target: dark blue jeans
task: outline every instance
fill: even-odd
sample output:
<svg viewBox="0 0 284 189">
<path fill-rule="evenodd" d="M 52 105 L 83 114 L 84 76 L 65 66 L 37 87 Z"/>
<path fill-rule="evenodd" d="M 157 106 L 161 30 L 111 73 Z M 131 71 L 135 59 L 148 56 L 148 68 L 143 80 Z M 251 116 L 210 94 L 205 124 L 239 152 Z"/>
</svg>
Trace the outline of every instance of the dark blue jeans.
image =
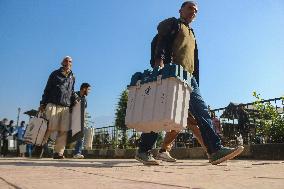
<svg viewBox="0 0 284 189">
<path fill-rule="evenodd" d="M 193 89 L 192 93 L 191 93 L 189 105 L 189 109 L 197 121 L 204 143 L 207 148 L 207 153 L 211 154 L 217 151 L 221 148 L 221 141 L 217 134 L 214 132 L 212 121 L 209 113 L 208 108 L 202 97 L 200 92 L 199 87 L 194 77 L 192 77 L 191 81 L 191 85 Z M 140 140 L 139 147 L 139 152 L 146 152 L 152 149 L 156 142 L 158 137 L 157 133 L 152 132 L 150 133 L 142 133 Z"/>
<path fill-rule="evenodd" d="M 84 138 L 79 138 L 76 143 L 75 148 L 74 155 L 79 154 L 83 153 L 82 152 L 83 142 L 84 142 Z"/>
<path fill-rule="evenodd" d="M 32 157 L 32 154 L 33 144 L 28 144 L 26 145 L 26 149 L 28 156 L 28 157 Z"/>
<path fill-rule="evenodd" d="M 148 133 L 142 133 L 140 139 L 140 141 L 138 145 L 139 149 L 138 151 L 141 152 L 146 152 L 152 149 L 153 149 L 154 146 L 156 142 L 158 137 L 158 133 L 152 132 Z"/>
</svg>

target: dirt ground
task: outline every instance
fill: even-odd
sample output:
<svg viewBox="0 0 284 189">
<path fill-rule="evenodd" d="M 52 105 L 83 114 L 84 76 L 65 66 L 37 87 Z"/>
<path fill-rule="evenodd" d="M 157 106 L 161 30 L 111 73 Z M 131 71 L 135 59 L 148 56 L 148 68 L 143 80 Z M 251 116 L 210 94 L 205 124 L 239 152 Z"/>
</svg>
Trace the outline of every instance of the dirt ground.
<svg viewBox="0 0 284 189">
<path fill-rule="evenodd" d="M 179 160 L 175 163 L 169 163 L 163 162 L 158 166 L 145 166 L 133 159 L 86 159 L 82 160 L 68 159 L 63 160 L 43 159 L 9 158 L 0 158 L 0 189 L 96 189 L 119 188 L 130 189 L 155 188 L 168 189 L 181 188 L 200 189 L 240 189 L 244 188 L 255 189 L 284 189 L 284 161 L 265 161 L 243 160 L 232 160 L 217 166 L 213 166 L 205 160 Z"/>
</svg>

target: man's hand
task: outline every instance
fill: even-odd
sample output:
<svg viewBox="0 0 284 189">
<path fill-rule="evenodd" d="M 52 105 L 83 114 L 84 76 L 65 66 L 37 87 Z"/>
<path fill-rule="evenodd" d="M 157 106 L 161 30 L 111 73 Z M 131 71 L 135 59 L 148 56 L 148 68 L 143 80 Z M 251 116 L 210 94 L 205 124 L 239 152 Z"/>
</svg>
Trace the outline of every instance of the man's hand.
<svg viewBox="0 0 284 189">
<path fill-rule="evenodd" d="M 163 59 L 155 59 L 155 67 L 158 67 L 163 68 L 164 66 Z"/>
</svg>

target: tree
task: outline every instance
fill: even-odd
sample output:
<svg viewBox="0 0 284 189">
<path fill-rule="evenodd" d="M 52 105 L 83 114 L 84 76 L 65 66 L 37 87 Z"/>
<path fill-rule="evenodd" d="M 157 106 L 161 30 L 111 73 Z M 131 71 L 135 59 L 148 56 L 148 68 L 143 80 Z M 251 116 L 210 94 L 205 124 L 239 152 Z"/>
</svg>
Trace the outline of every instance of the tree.
<svg viewBox="0 0 284 189">
<path fill-rule="evenodd" d="M 275 143 L 284 143 L 284 116 L 280 114 L 274 106 L 269 102 L 262 103 L 263 99 L 261 99 L 260 95 L 255 92 L 253 92 L 253 96 L 257 99 L 254 103 L 254 107 L 255 107 L 258 113 L 257 118 L 260 122 L 260 124 L 256 129 L 256 134 L 259 135 L 263 135 L 266 139 L 268 142 Z"/>
<path fill-rule="evenodd" d="M 157 142 L 156 143 L 156 147 L 161 147 L 162 143 L 163 143 L 164 139 L 165 136 L 164 136 L 163 132 L 158 132 Z"/>
<path fill-rule="evenodd" d="M 120 147 L 125 148 L 126 148 L 127 142 L 127 128 L 125 122 L 126 111 L 128 98 L 128 91 L 124 89 L 120 96 L 119 101 L 117 105 L 115 116 L 115 127 L 118 129 L 122 130 L 122 136 L 121 143 Z"/>
<path fill-rule="evenodd" d="M 92 121 L 92 119 L 91 115 L 87 112 L 86 111 L 84 117 L 86 118 L 84 120 L 86 128 L 87 127 L 93 127 L 94 125 L 94 121 Z"/>
</svg>

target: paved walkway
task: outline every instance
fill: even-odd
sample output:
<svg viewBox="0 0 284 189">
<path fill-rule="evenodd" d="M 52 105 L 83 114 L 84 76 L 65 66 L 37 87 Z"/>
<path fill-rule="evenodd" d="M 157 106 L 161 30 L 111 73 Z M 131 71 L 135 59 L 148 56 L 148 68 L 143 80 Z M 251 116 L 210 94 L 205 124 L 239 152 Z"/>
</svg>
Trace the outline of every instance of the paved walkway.
<svg viewBox="0 0 284 189">
<path fill-rule="evenodd" d="M 71 159 L 61 160 L 43 159 L 39 160 L 35 159 L 15 158 L 0 158 L 0 189 L 97 189 L 117 188 L 130 189 L 154 188 L 165 189 L 181 189 L 185 188 L 198 189 L 240 189 L 244 188 L 253 189 L 284 189 L 284 161 L 262 161 L 240 160 L 233 160 L 217 166 L 210 165 L 206 160 L 180 160 L 176 163 L 163 163 L 159 166 L 145 166 L 132 159 L 95 159 L 75 160 Z"/>
</svg>

